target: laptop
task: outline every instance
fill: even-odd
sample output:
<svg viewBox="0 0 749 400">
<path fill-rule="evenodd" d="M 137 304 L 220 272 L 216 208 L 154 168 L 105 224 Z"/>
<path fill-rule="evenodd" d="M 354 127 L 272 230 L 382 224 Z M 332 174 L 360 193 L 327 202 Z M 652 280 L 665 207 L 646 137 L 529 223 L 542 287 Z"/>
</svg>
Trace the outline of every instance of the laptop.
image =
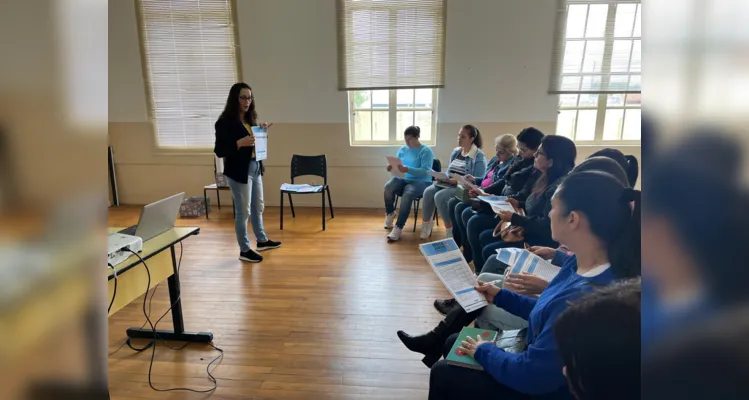
<svg viewBox="0 0 749 400">
<path fill-rule="evenodd" d="M 185 194 L 184 192 L 172 196 L 147 205 L 142 208 L 138 224 L 119 231 L 119 233 L 140 237 L 144 242 L 174 227 L 177 216 Z"/>
</svg>

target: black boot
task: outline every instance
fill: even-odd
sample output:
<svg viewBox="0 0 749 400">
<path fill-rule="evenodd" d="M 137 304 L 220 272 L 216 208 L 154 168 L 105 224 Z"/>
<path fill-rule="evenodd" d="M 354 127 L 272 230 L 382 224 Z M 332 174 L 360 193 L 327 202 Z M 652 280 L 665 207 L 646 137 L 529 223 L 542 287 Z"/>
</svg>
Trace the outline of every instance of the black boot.
<svg viewBox="0 0 749 400">
<path fill-rule="evenodd" d="M 426 334 L 417 336 L 412 336 L 402 331 L 398 331 L 397 334 L 402 343 L 411 351 L 424 354 L 422 361 L 427 367 L 431 368 L 441 357 L 441 347 L 444 343 L 445 339 L 434 330 Z"/>
</svg>

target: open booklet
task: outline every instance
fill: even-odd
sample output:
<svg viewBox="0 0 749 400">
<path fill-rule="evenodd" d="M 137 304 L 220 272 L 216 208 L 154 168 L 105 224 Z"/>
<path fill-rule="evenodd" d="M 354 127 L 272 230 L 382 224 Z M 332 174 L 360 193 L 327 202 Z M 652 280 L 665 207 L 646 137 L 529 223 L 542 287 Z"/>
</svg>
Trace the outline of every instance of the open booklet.
<svg viewBox="0 0 749 400">
<path fill-rule="evenodd" d="M 452 238 L 419 245 L 420 249 L 438 277 L 456 300 L 466 312 L 471 312 L 484 307 L 489 304 L 483 294 L 476 291 L 477 281 L 476 277 L 466 261 L 457 245 Z"/>
<path fill-rule="evenodd" d="M 447 174 L 442 172 L 432 171 L 428 171 L 429 175 L 436 179 L 440 179 L 445 180 L 450 178 L 450 175 Z"/>
<path fill-rule="evenodd" d="M 538 276 L 549 282 L 558 274 L 561 268 L 554 265 L 526 249 L 512 248 L 502 248 L 497 250 L 497 259 L 510 267 L 505 270 L 505 275 L 510 273 L 517 274 L 524 272 Z"/>
</svg>

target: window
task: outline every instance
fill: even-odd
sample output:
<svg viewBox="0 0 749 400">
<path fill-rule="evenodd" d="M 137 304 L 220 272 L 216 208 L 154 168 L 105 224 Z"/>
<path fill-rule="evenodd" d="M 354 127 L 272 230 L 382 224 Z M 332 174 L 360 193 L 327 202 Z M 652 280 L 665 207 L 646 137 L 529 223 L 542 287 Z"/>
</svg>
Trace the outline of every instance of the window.
<svg viewBox="0 0 749 400">
<path fill-rule="evenodd" d="M 553 72 L 550 93 L 559 95 L 559 111 L 557 125 L 557 134 L 569 137 L 579 142 L 606 143 L 614 142 L 640 142 L 641 92 L 641 1 L 623 0 L 559 0 L 557 42 L 554 54 Z"/>
<path fill-rule="evenodd" d="M 337 0 L 338 56 L 338 72 L 339 90 L 348 91 L 350 118 L 350 140 L 352 145 L 393 145 L 402 143 L 403 132 L 407 126 L 418 125 L 421 129 L 421 138 L 424 143 L 435 144 L 437 89 L 444 86 L 445 0 Z"/>
<path fill-rule="evenodd" d="M 239 78 L 232 5 L 231 0 L 203 0 L 197 1 L 175 0 L 138 0 L 137 4 L 139 29 L 149 100 L 149 111 L 155 127 L 157 146 L 163 148 L 208 148 L 214 145 L 214 124 L 223 109 L 229 89 Z"/>
<path fill-rule="evenodd" d="M 350 103 L 349 108 L 351 112 L 350 119 L 351 145 L 391 145 L 402 144 L 404 138 L 403 134 L 406 128 L 412 125 L 420 126 L 420 139 L 423 144 L 431 145 L 435 144 L 436 119 L 435 115 L 437 95 L 437 90 L 429 89 L 398 89 L 396 90 L 377 90 L 355 91 L 349 92 Z"/>
</svg>

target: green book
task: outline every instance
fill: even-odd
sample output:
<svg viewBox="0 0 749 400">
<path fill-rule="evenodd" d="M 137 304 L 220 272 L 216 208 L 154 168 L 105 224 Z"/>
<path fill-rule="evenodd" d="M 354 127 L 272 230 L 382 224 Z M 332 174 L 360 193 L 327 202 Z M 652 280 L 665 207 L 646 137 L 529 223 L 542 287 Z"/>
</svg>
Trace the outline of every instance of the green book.
<svg viewBox="0 0 749 400">
<path fill-rule="evenodd" d="M 499 333 L 500 332 L 495 331 L 470 327 L 464 327 L 461 331 L 451 350 L 446 359 L 448 364 L 458 366 L 479 370 L 483 370 L 483 367 L 471 356 L 463 353 L 459 350 L 461 347 L 461 342 L 465 341 L 469 336 L 475 340 L 479 335 L 485 341 L 494 341 Z"/>
</svg>

